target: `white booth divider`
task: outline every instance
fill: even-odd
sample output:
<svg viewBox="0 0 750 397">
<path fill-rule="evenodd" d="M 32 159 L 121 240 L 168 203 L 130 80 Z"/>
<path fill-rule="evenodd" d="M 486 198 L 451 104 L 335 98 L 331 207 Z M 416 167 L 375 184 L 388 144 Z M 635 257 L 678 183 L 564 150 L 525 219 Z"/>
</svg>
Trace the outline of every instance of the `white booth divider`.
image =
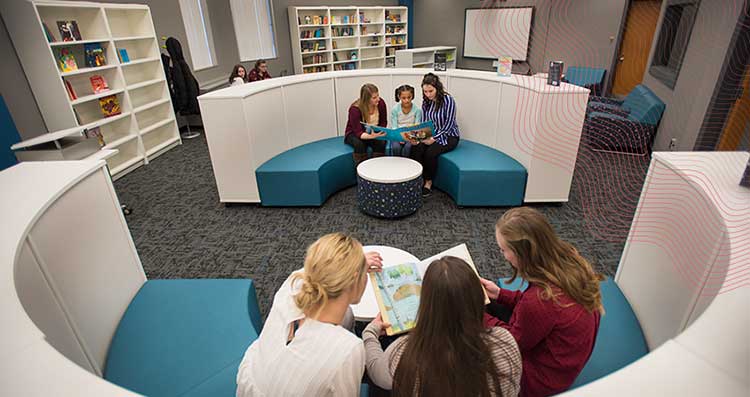
<svg viewBox="0 0 750 397">
<path fill-rule="evenodd" d="M 358 97 L 360 88 L 364 83 L 372 83 L 379 87 L 381 96 L 391 108 L 395 103 L 394 92 L 399 85 L 410 84 L 416 91 L 415 106 L 422 105 L 421 81 L 427 69 L 367 69 L 363 70 L 329 72 L 281 77 L 228 88 L 201 95 L 199 99 L 211 159 L 221 202 L 260 202 L 254 171 L 267 160 L 289 149 L 321 139 L 344 135 L 349 107 Z M 567 202 L 590 90 L 564 83 L 557 87 L 547 85 L 546 80 L 528 76 L 497 77 L 496 73 L 451 69 L 446 72 L 436 72 L 441 78 L 446 89 L 456 100 L 458 122 L 462 137 L 500 150 L 521 163 L 529 171 L 524 202 Z"/>
</svg>

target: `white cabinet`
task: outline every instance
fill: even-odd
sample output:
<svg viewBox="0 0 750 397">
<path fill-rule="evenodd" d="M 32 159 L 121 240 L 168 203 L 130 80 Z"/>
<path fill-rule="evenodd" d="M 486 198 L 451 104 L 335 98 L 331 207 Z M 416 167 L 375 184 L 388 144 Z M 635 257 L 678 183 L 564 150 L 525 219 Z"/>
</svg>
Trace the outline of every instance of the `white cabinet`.
<svg viewBox="0 0 750 397">
<path fill-rule="evenodd" d="M 351 70 L 372 68 L 395 67 L 396 50 L 407 48 L 407 7 L 331 7 L 321 6 L 319 7 L 289 7 L 288 12 L 294 64 L 296 74 L 341 70 Z"/>
<path fill-rule="evenodd" d="M 144 5 L 59 1 L 2 1 L 0 5 L 5 22 L 49 133 L 80 126 L 88 128 L 99 127 L 105 142 L 104 149 L 118 149 L 118 154 L 107 159 L 111 174 L 117 178 L 145 163 L 181 142 L 161 61 L 159 49 L 149 7 Z M 100 100 L 115 95 L 120 107 L 120 114 L 105 117 Z M 101 47 L 105 63 L 97 66 L 87 64 L 87 47 Z M 62 22 L 75 22 L 74 41 L 64 41 L 57 25 Z M 95 75 L 104 79 L 109 89 L 101 92 L 94 92 L 92 79 Z M 65 55 L 71 54 L 77 67 L 63 69 L 60 64 Z M 121 59 L 120 51 L 126 52 L 129 60 Z"/>
<path fill-rule="evenodd" d="M 408 49 L 400 49 L 395 52 L 395 66 L 399 68 L 433 68 L 434 62 L 434 57 L 436 53 L 444 53 L 446 56 L 446 68 L 451 69 L 456 68 L 456 47 L 442 46 L 429 47 Z"/>
</svg>

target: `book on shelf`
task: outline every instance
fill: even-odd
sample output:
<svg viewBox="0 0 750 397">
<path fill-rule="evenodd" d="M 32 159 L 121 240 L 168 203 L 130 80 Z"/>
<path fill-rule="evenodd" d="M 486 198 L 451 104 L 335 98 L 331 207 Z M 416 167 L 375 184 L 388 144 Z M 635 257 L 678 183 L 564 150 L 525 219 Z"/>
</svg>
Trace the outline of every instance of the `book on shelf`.
<svg viewBox="0 0 750 397">
<path fill-rule="evenodd" d="M 86 67 L 97 67 L 106 65 L 106 59 L 103 48 L 100 43 L 88 43 L 84 45 L 84 51 L 85 63 Z"/>
<path fill-rule="evenodd" d="M 512 58 L 509 56 L 499 56 L 497 62 L 497 75 L 501 77 L 510 77 L 512 70 Z"/>
<path fill-rule="evenodd" d="M 446 62 L 447 58 L 446 54 L 442 52 L 438 52 L 434 53 L 434 58 L 433 67 L 435 71 L 446 71 L 447 67 L 447 66 Z"/>
<path fill-rule="evenodd" d="M 562 61 L 550 61 L 549 65 L 547 81 L 547 85 L 559 86 L 562 78 L 562 73 L 564 65 Z"/>
<path fill-rule="evenodd" d="M 54 36 L 53 36 L 46 23 L 47 22 L 42 22 L 42 26 L 47 40 L 48 40 L 49 43 L 53 43 L 57 41 L 56 40 Z"/>
<path fill-rule="evenodd" d="M 126 63 L 130 62 L 130 59 L 126 48 L 121 48 L 117 50 L 120 60 L 121 63 Z"/>
<path fill-rule="evenodd" d="M 396 141 L 421 141 L 429 138 L 434 135 L 434 125 L 432 121 L 428 121 L 422 123 L 404 127 L 396 128 L 390 128 L 382 127 L 361 122 L 365 129 L 368 133 L 373 132 L 377 133 L 382 132 L 387 135 L 375 138 L 379 140 Z"/>
<path fill-rule="evenodd" d="M 382 271 L 369 274 L 380 312 L 384 321 L 392 325 L 386 329 L 386 334 L 390 336 L 406 332 L 414 328 L 416 324 L 423 278 L 427 269 L 432 262 L 446 256 L 453 256 L 465 260 L 479 278 L 479 275 L 467 248 L 466 244 L 461 244 L 417 263 L 401 263 L 382 267 Z M 490 302 L 485 290 L 485 305 Z"/>
<path fill-rule="evenodd" d="M 99 75 L 93 75 L 90 78 L 89 77 L 93 92 L 96 94 L 107 91 L 110 89 L 106 81 L 103 76 Z"/>
<path fill-rule="evenodd" d="M 78 26 L 77 21 L 73 20 L 66 21 L 57 21 L 58 30 L 60 31 L 62 41 L 77 41 L 82 39 Z"/>
<path fill-rule="evenodd" d="M 76 60 L 70 48 L 65 48 L 60 49 L 60 54 L 58 58 L 59 67 L 62 72 L 69 72 L 77 70 L 78 68 Z"/>
<path fill-rule="evenodd" d="M 119 101 L 116 95 L 110 95 L 99 99 L 101 111 L 105 118 L 121 114 L 121 109 Z"/>
<path fill-rule="evenodd" d="M 63 80 L 64 84 L 67 92 L 71 101 L 75 100 L 78 98 L 70 82 L 64 79 Z"/>
<path fill-rule="evenodd" d="M 84 129 L 82 133 L 85 138 L 90 139 L 97 139 L 99 146 L 102 147 L 106 144 L 102 135 L 100 127 L 96 127 Z"/>
</svg>

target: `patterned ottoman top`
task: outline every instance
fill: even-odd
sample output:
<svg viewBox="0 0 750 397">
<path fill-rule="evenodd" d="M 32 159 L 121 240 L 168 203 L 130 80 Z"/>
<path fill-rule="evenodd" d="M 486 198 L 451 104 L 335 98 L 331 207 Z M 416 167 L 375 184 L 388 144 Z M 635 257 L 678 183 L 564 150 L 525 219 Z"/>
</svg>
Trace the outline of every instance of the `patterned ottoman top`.
<svg viewBox="0 0 750 397">
<path fill-rule="evenodd" d="M 394 183 L 400 183 L 412 180 L 422 175 L 422 165 L 418 162 L 408 158 L 400 157 L 377 157 L 362 162 L 357 168 L 357 173 L 359 177 L 372 182 L 389 184 Z"/>
</svg>

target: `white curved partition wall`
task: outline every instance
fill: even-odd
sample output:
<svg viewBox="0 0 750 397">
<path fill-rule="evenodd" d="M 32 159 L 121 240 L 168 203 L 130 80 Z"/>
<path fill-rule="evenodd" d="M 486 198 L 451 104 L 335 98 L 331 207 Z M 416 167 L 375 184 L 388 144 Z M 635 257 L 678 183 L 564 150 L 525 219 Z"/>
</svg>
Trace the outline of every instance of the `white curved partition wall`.
<svg viewBox="0 0 750 397">
<path fill-rule="evenodd" d="M 403 84 L 409 84 L 416 89 L 415 105 L 422 106 L 421 81 L 427 69 L 368 69 L 288 76 L 228 88 L 201 95 L 199 100 L 212 163 L 221 202 L 260 202 L 254 170 L 269 159 L 289 149 L 317 140 L 344 135 L 349 106 L 359 95 L 360 87 L 365 83 L 376 84 L 389 107 L 395 104 L 394 89 Z M 456 98 L 458 122 L 462 137 L 500 150 L 525 166 L 528 173 L 524 202 L 564 202 L 568 199 L 589 93 L 587 89 L 568 84 L 557 87 L 546 85 L 546 80 L 527 76 L 498 77 L 495 73 L 452 69 L 446 72 L 438 72 L 447 91 Z"/>
</svg>

